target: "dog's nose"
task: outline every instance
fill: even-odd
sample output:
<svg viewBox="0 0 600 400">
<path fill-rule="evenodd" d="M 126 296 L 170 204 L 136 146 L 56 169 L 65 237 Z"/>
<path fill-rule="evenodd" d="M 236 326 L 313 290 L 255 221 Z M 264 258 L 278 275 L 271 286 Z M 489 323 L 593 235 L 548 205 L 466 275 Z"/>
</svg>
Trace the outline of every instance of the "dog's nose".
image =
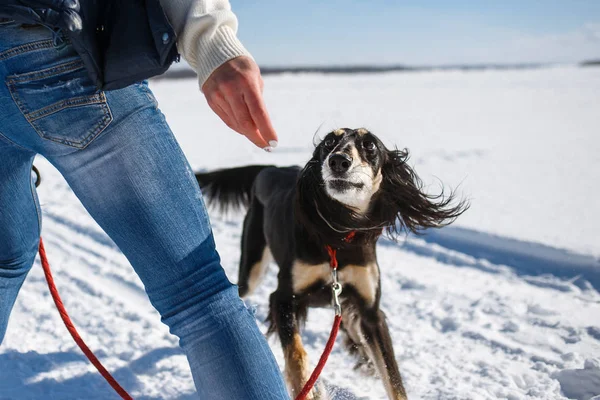
<svg viewBox="0 0 600 400">
<path fill-rule="evenodd" d="M 343 173 L 349 170 L 352 163 L 352 158 L 344 153 L 337 153 L 330 156 L 328 162 L 329 166 L 333 172 L 339 173 Z"/>
</svg>

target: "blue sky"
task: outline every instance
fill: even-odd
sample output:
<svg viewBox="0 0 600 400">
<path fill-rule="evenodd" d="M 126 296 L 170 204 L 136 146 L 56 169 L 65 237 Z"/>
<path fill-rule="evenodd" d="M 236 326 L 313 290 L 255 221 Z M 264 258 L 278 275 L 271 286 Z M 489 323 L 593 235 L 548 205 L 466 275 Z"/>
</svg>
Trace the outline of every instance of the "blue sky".
<svg viewBox="0 0 600 400">
<path fill-rule="evenodd" d="M 600 58 L 600 0 L 518 0 L 478 1 L 426 0 L 415 2 L 384 0 L 257 0 L 229 0 L 240 21 L 239 36 L 261 65 L 323 65 L 378 64 L 437 65 L 472 63 L 568 62 L 577 62 L 585 59 Z"/>
</svg>

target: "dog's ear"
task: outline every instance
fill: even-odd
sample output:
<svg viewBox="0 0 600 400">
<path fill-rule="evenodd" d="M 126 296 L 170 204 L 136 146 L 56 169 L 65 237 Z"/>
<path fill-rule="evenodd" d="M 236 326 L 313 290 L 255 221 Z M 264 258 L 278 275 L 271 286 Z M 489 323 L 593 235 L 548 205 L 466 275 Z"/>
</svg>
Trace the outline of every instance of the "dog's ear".
<svg viewBox="0 0 600 400">
<path fill-rule="evenodd" d="M 382 167 L 382 184 L 379 199 L 382 203 L 381 208 L 386 215 L 381 216 L 389 224 L 386 229 L 389 236 L 393 238 L 398 236 L 402 231 L 408 231 L 418 234 L 428 228 L 438 228 L 450 224 L 459 216 L 468 209 L 469 205 L 467 201 L 463 200 L 456 202 L 455 194 L 452 190 L 447 196 L 442 186 L 441 193 L 434 195 L 424 192 L 422 181 L 407 163 L 409 154 L 407 150 L 386 150 L 385 158 Z"/>
</svg>

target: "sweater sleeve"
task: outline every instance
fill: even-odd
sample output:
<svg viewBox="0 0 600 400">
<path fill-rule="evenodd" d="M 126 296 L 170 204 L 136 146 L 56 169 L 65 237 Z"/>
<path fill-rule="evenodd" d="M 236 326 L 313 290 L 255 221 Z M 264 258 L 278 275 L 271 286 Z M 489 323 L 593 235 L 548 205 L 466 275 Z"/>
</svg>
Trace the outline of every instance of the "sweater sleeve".
<svg viewBox="0 0 600 400">
<path fill-rule="evenodd" d="M 232 11 L 228 0 L 160 0 L 162 6 L 178 37 L 178 50 L 197 73 L 200 89 L 214 70 L 227 61 L 242 55 L 251 56 L 236 36 L 238 24 L 237 19 Z"/>
</svg>

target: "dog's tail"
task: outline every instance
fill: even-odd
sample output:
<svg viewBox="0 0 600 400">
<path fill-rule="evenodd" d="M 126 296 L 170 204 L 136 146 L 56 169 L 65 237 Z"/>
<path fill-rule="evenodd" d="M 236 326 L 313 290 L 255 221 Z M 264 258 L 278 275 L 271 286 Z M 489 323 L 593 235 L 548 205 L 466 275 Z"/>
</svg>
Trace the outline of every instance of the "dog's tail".
<svg viewBox="0 0 600 400">
<path fill-rule="evenodd" d="M 225 213 L 229 210 L 238 210 L 241 208 L 246 208 L 250 203 L 253 185 L 256 178 L 260 172 L 266 168 L 272 167 L 269 165 L 253 165 L 241 167 L 217 170 L 212 172 L 200 173 L 195 174 L 197 180 L 201 188 L 204 197 L 210 206 L 215 206 L 219 208 L 220 212 Z"/>
</svg>

